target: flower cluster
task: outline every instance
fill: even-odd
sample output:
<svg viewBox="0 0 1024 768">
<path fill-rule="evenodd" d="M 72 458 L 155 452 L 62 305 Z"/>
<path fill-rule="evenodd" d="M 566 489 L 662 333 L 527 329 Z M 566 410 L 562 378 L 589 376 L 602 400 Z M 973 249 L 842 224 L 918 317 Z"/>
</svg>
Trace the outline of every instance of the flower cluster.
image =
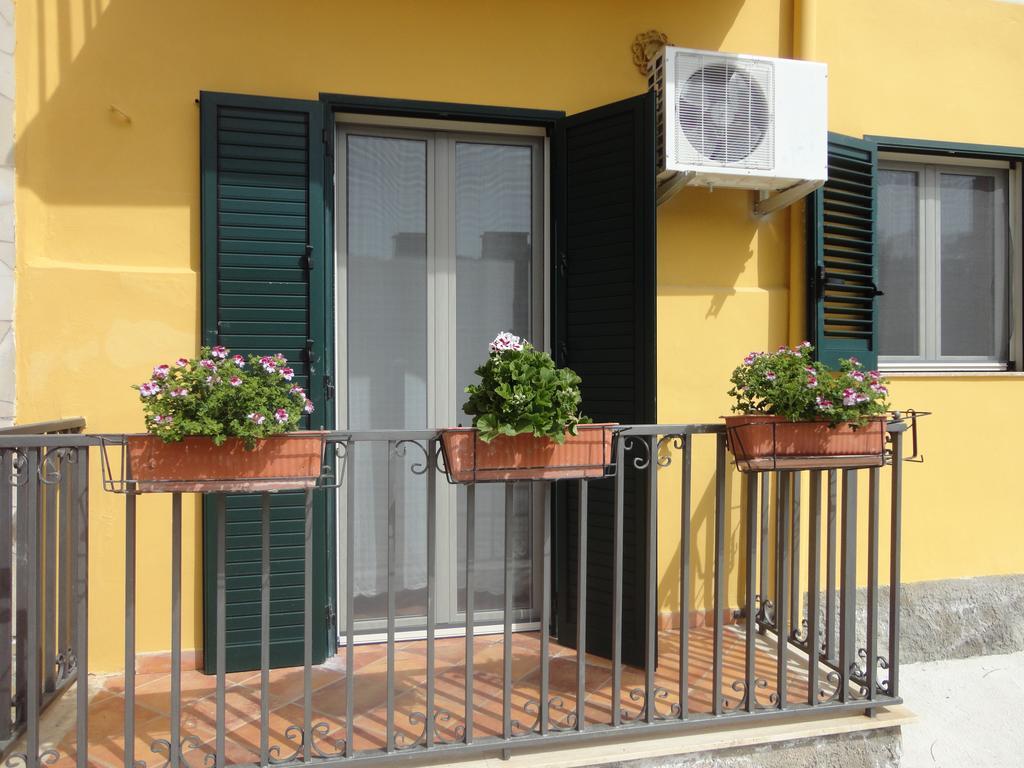
<svg viewBox="0 0 1024 768">
<path fill-rule="evenodd" d="M 813 347 L 806 341 L 792 348 L 783 345 L 775 353 L 753 352 L 744 358 L 743 363 L 734 370 L 730 380 L 733 386 L 728 393 L 734 400 L 733 411 L 746 414 L 768 414 L 782 416 L 791 421 L 826 420 L 833 424 L 844 422 L 862 425 L 872 417 L 884 415 L 889 408 L 887 383 L 877 371 L 863 371 L 861 363 L 854 357 L 840 360 L 839 370 L 835 370 L 812 359 Z"/>
<path fill-rule="evenodd" d="M 175 442 L 189 436 L 207 436 L 219 445 L 230 437 L 238 437 L 251 449 L 259 439 L 297 429 L 302 415 L 312 413 L 314 408 L 304 389 L 293 381 L 296 374 L 283 355 L 243 357 L 219 345 L 202 349 L 198 358 L 180 358 L 171 366 L 164 364 L 154 366 L 150 379 L 133 387 L 140 393 L 147 430 L 168 442 Z"/>
<path fill-rule="evenodd" d="M 578 412 L 581 400 L 579 375 L 567 368 L 558 368 L 548 353 L 535 349 L 529 342 L 503 331 L 489 344 L 490 354 L 487 361 L 474 372 L 481 378 L 480 383 L 467 386 L 465 390 L 469 397 L 462 410 L 473 418 L 473 426 L 477 428 L 481 439 L 488 442 L 501 435 L 511 436 L 527 432 L 563 444 L 566 432 L 576 434 L 576 424 L 590 422 Z"/>
<path fill-rule="evenodd" d="M 497 335 L 493 341 L 489 343 L 489 349 L 491 354 L 499 353 L 507 351 L 521 351 L 524 347 L 522 339 L 518 336 L 506 331 L 503 331 Z"/>
</svg>

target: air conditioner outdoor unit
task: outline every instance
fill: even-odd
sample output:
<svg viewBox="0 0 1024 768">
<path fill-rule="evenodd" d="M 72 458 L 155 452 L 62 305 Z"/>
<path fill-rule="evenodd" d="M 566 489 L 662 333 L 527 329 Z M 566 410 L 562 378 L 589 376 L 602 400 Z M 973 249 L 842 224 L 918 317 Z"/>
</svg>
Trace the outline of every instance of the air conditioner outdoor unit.
<svg viewBox="0 0 1024 768">
<path fill-rule="evenodd" d="M 821 63 L 712 52 L 665 46 L 650 64 L 649 85 L 657 97 L 659 180 L 680 174 L 687 184 L 753 189 L 771 192 L 799 186 L 809 191 L 827 179 L 827 66 Z"/>
</svg>

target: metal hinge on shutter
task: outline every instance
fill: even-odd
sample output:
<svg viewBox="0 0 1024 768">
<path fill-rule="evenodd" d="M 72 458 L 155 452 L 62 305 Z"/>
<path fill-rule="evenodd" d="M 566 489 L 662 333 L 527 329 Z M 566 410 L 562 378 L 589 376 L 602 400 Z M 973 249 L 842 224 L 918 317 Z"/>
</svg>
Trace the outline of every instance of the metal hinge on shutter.
<svg viewBox="0 0 1024 768">
<path fill-rule="evenodd" d="M 326 374 L 323 378 L 324 393 L 325 399 L 330 400 L 334 398 L 335 388 L 332 377 Z"/>
<path fill-rule="evenodd" d="M 332 602 L 328 601 L 327 605 L 325 607 L 325 619 L 329 626 L 333 626 L 336 618 L 336 612 Z"/>
</svg>

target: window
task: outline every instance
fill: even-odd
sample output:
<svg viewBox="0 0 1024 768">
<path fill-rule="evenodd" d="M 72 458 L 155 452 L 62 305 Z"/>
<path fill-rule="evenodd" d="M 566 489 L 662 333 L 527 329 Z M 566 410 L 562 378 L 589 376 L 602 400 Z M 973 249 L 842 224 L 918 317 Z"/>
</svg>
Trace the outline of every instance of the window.
<svg viewBox="0 0 1024 768">
<path fill-rule="evenodd" d="M 879 165 L 877 185 L 878 203 L 877 239 L 880 298 L 878 337 L 880 364 L 891 369 L 922 370 L 1006 370 L 1010 360 L 1012 290 L 1009 227 L 1010 173 L 1005 163 L 969 165 L 910 162 L 883 157 Z"/>
</svg>

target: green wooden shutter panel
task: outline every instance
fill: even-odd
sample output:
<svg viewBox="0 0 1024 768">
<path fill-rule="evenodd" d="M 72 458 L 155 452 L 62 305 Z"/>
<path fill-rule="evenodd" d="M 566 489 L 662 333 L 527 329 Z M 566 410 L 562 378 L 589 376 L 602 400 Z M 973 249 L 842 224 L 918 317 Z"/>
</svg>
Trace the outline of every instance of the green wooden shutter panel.
<svg viewBox="0 0 1024 768">
<path fill-rule="evenodd" d="M 877 368 L 877 252 L 876 233 L 877 211 L 877 150 L 873 142 L 830 133 L 828 144 L 828 180 L 809 200 L 807 219 L 811 294 L 808 303 L 810 314 L 808 326 L 820 360 L 830 365 L 836 365 L 839 359 L 855 356 L 868 368 Z"/>
<path fill-rule="evenodd" d="M 557 252 L 553 305 L 556 356 L 582 376 L 583 411 L 597 422 L 652 423 L 656 420 L 655 321 L 655 208 L 654 101 L 647 94 L 563 119 L 555 136 Z M 589 484 L 587 651 L 606 656 L 611 654 L 613 481 L 605 480 Z M 625 481 L 623 596 L 623 661 L 642 666 L 645 650 L 646 488 L 637 472 L 629 469 Z M 578 513 L 576 483 L 561 487 L 555 534 L 557 606 L 557 635 L 561 643 L 575 644 L 576 628 Z"/>
<path fill-rule="evenodd" d="M 203 92 L 201 98 L 202 284 L 203 344 L 221 344 L 240 354 L 284 353 L 317 408 L 313 416 L 305 418 L 304 428 L 323 428 L 326 411 L 322 365 L 325 358 L 325 271 L 323 110 L 320 103 Z M 227 497 L 227 669 L 233 671 L 259 668 L 260 496 L 253 494 Z M 278 667 L 303 663 L 304 506 L 302 493 L 274 493 L 271 502 L 271 664 Z M 326 615 L 326 519 L 323 494 L 317 494 L 314 515 L 314 660 L 318 664 L 327 655 L 329 631 Z M 204 630 L 206 671 L 214 673 L 215 603 L 215 509 L 208 496 L 204 505 Z"/>
</svg>

